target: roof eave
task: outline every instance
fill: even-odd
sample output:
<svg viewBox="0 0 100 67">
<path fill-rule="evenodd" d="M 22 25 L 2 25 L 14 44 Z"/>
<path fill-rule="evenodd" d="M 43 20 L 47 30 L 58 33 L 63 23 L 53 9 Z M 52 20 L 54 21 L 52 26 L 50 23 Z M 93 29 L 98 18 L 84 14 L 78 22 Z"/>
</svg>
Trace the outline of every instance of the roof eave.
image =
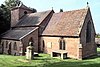
<svg viewBox="0 0 100 67">
<path fill-rule="evenodd" d="M 7 40 L 11 40 L 20 41 L 20 39 L 8 38 L 1 38 L 2 41 L 2 39 Z"/>
<path fill-rule="evenodd" d="M 87 12 L 84 18 L 83 23 L 83 25 L 82 23 L 80 29 L 79 27 L 79 32 L 78 33 L 80 38 L 81 32 L 82 30 L 87 17 L 88 13 L 89 8 L 88 10 L 86 7 L 87 11 Z"/>
<path fill-rule="evenodd" d="M 64 37 L 75 38 L 79 38 L 79 36 L 78 35 L 74 36 L 70 36 L 62 35 L 39 35 L 42 37 Z"/>
</svg>

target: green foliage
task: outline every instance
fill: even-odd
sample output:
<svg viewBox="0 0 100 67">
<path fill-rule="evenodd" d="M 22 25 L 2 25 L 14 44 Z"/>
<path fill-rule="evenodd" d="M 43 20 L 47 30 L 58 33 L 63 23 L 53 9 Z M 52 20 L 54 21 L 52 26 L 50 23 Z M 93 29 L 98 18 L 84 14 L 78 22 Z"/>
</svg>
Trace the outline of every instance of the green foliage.
<svg viewBox="0 0 100 67">
<path fill-rule="evenodd" d="M 10 28 L 10 11 L 5 5 L 1 4 L 0 9 L 0 34 L 4 32 Z"/>
<path fill-rule="evenodd" d="M 15 1 L 17 0 L 5 0 L 5 4 L 1 4 L 0 9 L 0 34 L 3 33 L 9 29 L 10 29 L 10 25 L 11 15 L 11 11 L 10 11 L 13 6 L 14 8 L 16 4 Z"/>
<path fill-rule="evenodd" d="M 5 0 L 5 4 L 1 4 L 0 9 L 0 34 L 1 34 L 8 30 L 9 28 L 10 30 L 10 26 L 11 14 L 11 8 L 12 8 L 16 6 L 20 5 L 20 3 L 23 3 L 19 0 Z M 37 12 L 37 10 L 33 8 L 33 13 L 36 12 Z"/>
<path fill-rule="evenodd" d="M 9 9 L 10 9 L 16 6 L 16 0 L 5 0 L 5 6 Z"/>
<path fill-rule="evenodd" d="M 4 55 L 0 55 L 0 67 L 100 67 L 100 56 L 96 56 L 86 59 L 82 60 L 68 59 L 64 59 L 64 60 L 57 58 L 53 58 L 49 56 L 51 55 L 47 54 L 39 54 L 39 57 L 34 57 L 34 60 L 26 60 L 29 62 L 26 62 L 25 56 L 16 56 Z M 100 48 L 97 49 L 99 54 L 100 51 Z M 24 61 L 19 61 L 22 60 Z"/>
</svg>

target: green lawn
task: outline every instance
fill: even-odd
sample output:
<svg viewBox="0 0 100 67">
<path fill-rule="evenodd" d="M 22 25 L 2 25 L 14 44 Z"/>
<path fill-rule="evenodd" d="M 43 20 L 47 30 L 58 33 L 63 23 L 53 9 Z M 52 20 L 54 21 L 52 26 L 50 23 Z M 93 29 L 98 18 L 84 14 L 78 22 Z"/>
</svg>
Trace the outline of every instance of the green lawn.
<svg viewBox="0 0 100 67">
<path fill-rule="evenodd" d="M 4 55 L 0 55 L 0 67 L 100 67 L 100 57 L 98 56 L 93 57 L 88 59 L 82 60 L 68 59 L 63 60 L 56 58 L 51 58 L 50 55 L 46 54 L 39 54 L 39 57 L 35 57 L 35 59 L 31 61 L 28 61 L 28 63 L 25 59 L 25 56 L 16 56 Z M 96 49 L 99 51 L 100 51 L 100 48 Z"/>
<path fill-rule="evenodd" d="M 100 53 L 100 48 L 97 48 L 98 53 Z"/>
</svg>

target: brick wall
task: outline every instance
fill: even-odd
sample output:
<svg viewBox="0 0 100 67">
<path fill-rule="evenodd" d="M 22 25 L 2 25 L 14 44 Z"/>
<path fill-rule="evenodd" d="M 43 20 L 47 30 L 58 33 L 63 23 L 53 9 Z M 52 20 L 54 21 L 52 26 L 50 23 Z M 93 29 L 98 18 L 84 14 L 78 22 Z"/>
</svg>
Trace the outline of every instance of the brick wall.
<svg viewBox="0 0 100 67">
<path fill-rule="evenodd" d="M 37 52 L 38 52 L 38 29 L 36 29 L 36 30 L 23 38 L 21 38 L 23 39 L 19 41 L 11 40 L 2 39 L 1 41 L 0 48 L 0 53 L 2 53 L 2 49 L 3 49 L 3 53 L 8 54 L 9 54 L 8 51 L 10 42 L 11 44 L 11 54 L 14 55 L 25 55 L 25 52 L 26 48 L 28 45 L 30 38 L 32 37 L 34 41 L 34 46 L 33 44 L 34 48 L 34 51 Z M 17 45 L 17 50 L 14 50 L 14 45 L 15 41 Z M 7 44 L 7 48 L 6 49 L 6 44 Z M 4 42 L 3 44 L 1 43 Z M 6 43 L 7 41 L 8 43 Z M 3 46 L 2 47 L 2 45 L 3 45 Z"/>
<path fill-rule="evenodd" d="M 52 10 L 49 15 L 45 18 L 39 26 L 40 26 L 39 29 L 39 48 L 42 48 L 40 47 L 41 45 L 41 37 L 40 36 L 46 27 L 50 20 L 54 12 Z M 38 51 L 41 52 L 41 50 Z"/>
<path fill-rule="evenodd" d="M 42 37 L 41 40 L 41 50 L 43 51 L 44 49 L 44 53 L 48 53 L 49 54 L 53 51 L 59 50 L 59 41 L 60 37 Z M 74 58 L 78 59 L 79 55 L 79 49 L 80 39 L 78 38 L 64 38 L 66 46 L 65 47 L 65 51 L 69 52 L 68 53 L 68 57 L 73 58 Z M 44 41 L 44 45 L 45 45 L 43 50 L 43 39 Z"/>
<path fill-rule="evenodd" d="M 18 23 L 18 19 L 19 20 L 25 15 L 24 12 L 26 11 L 28 13 L 32 13 L 32 11 L 20 8 L 18 8 L 11 11 L 11 27 L 13 27 Z"/>
<path fill-rule="evenodd" d="M 81 32 L 80 36 L 81 38 L 80 37 L 80 42 L 82 45 L 82 58 L 84 58 L 94 55 L 96 55 L 97 51 L 97 48 L 95 42 L 95 31 L 93 22 L 90 11 L 88 11 L 87 15 L 84 22 L 84 25 Z M 87 28 L 87 24 L 90 20 L 91 24 L 91 33 L 88 34 L 91 34 L 91 42 L 86 43 L 86 36 L 87 30 L 86 32 Z"/>
<path fill-rule="evenodd" d="M 22 41 L 21 39 L 23 46 L 24 44 L 23 48 L 24 46 L 23 50 L 24 49 L 23 51 L 25 52 L 26 51 L 26 47 L 30 44 L 29 43 L 30 38 L 32 38 L 34 42 L 33 47 L 34 47 L 34 51 L 37 52 L 38 52 L 38 29 L 36 29 L 36 30 L 23 38 L 22 37 Z"/>
<path fill-rule="evenodd" d="M 8 51 L 10 47 L 9 45 L 11 42 L 11 47 L 10 51 L 11 49 L 11 54 L 14 55 L 20 55 L 20 46 L 22 45 L 20 41 L 10 40 L 6 40 L 2 39 L 1 42 L 0 46 L 2 46 L 2 48 L 0 48 L 0 52 L 2 53 L 2 52 L 5 54 L 9 54 Z M 18 49 L 14 50 L 14 44 L 16 41 L 17 48 Z M 8 43 L 7 44 L 7 42 L 8 42 Z M 2 50 L 3 48 L 3 51 Z"/>
</svg>

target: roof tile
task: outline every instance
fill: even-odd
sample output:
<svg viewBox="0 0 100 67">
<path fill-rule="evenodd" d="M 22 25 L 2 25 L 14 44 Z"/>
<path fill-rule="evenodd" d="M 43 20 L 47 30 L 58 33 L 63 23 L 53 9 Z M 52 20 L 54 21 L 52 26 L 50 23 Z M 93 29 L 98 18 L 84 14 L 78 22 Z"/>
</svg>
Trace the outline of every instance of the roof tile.
<svg viewBox="0 0 100 67">
<path fill-rule="evenodd" d="M 79 34 L 80 30 L 79 30 L 82 25 L 84 22 L 85 16 L 86 18 L 87 10 L 89 9 L 79 9 L 81 10 L 76 10 L 64 12 L 57 13 L 53 14 L 53 15 L 50 21 L 44 31 L 42 35 L 52 35 L 55 36 L 53 35 L 60 36 L 79 36 Z"/>
</svg>

